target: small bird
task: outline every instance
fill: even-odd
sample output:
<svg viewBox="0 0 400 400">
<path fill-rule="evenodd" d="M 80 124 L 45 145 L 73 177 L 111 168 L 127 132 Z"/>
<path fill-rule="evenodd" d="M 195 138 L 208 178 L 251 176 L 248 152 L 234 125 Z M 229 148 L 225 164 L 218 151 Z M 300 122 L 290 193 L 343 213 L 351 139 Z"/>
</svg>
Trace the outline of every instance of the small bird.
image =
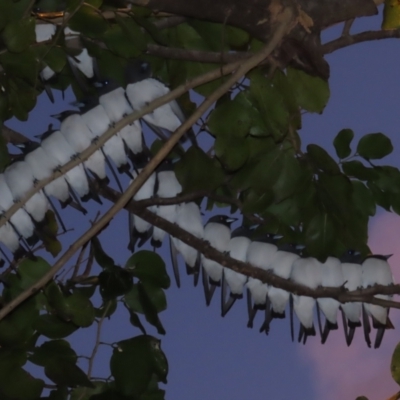
<svg viewBox="0 0 400 400">
<path fill-rule="evenodd" d="M 209 219 L 204 228 L 204 239 L 214 248 L 220 252 L 224 253 L 229 250 L 229 243 L 231 236 L 230 225 L 238 219 L 224 215 L 215 215 Z M 207 258 L 203 255 L 201 255 L 201 259 L 203 268 L 203 285 L 207 307 L 210 305 L 216 287 L 220 286 L 223 273 L 223 266 L 215 261 Z"/>
<path fill-rule="evenodd" d="M 58 164 L 56 160 L 45 152 L 38 142 L 29 141 L 17 145 L 24 155 L 24 161 L 28 164 L 35 179 L 40 180 L 50 177 L 57 168 Z M 73 207 L 84 214 L 88 213 L 81 205 L 77 198 L 75 202 L 71 196 L 68 184 L 64 176 L 62 176 L 47 184 L 43 190 L 47 196 L 52 196 L 59 200 L 63 209 L 68 205 Z M 65 232 L 65 227 L 60 216 L 57 214 L 58 218 Z M 74 195 L 73 191 L 71 190 L 72 195 Z"/>
<path fill-rule="evenodd" d="M 224 267 L 223 270 L 221 297 L 221 316 L 224 317 L 229 311 L 237 299 L 241 299 L 243 296 L 243 289 L 248 278 L 244 275 L 236 272 L 231 269 Z M 244 262 L 247 262 L 247 254 L 248 248 L 251 242 L 251 237 L 253 230 L 245 226 L 240 226 L 233 231 L 228 246 L 228 252 L 231 258 Z M 228 300 L 227 298 L 228 286 L 230 290 Z"/>
<path fill-rule="evenodd" d="M 34 176 L 32 174 L 29 164 L 24 161 L 15 161 L 6 168 L 4 172 L 4 179 L 11 192 L 13 199 L 15 203 L 19 202 L 29 190 L 33 188 L 35 180 Z M 49 204 L 42 190 L 33 195 L 24 205 L 23 207 L 36 223 L 42 222 L 49 207 Z"/>
<path fill-rule="evenodd" d="M 312 257 L 303 257 L 294 261 L 292 268 L 290 279 L 294 282 L 305 286 L 314 289 L 321 285 L 321 263 L 316 259 Z M 303 344 L 305 344 L 308 336 L 314 336 L 316 334 L 313 321 L 313 311 L 316 301 L 315 299 L 307 296 L 292 295 L 294 310 L 301 323 L 298 339 L 299 343 L 303 340 Z M 292 314 L 291 311 L 291 326 L 293 327 Z M 293 328 L 292 329 L 292 341 L 293 339 Z"/>
<path fill-rule="evenodd" d="M 92 134 L 82 117 L 77 111 L 67 110 L 52 116 L 60 121 L 60 132 L 74 150 L 77 155 L 86 150 L 92 143 Z M 108 185 L 109 180 L 106 174 L 105 163 L 105 158 L 101 150 L 96 150 L 82 165 L 89 170 L 101 185 Z"/>
<path fill-rule="evenodd" d="M 299 250 L 297 246 L 287 243 L 278 244 L 278 250 L 275 252 L 271 262 L 268 267 L 275 275 L 285 279 L 289 279 L 294 261 L 300 258 L 298 254 Z M 270 319 L 266 319 L 263 325 L 260 329 L 262 331 L 268 332 L 270 323 L 273 318 L 281 319 L 285 318 L 285 310 L 290 298 L 290 293 L 282 289 L 269 286 L 268 293 L 268 297 L 271 304 L 271 308 Z"/>
<path fill-rule="evenodd" d="M 27 239 L 28 243 L 32 245 L 36 243 L 38 239 L 35 231 L 35 227 L 33 221 L 24 209 L 20 208 L 10 217 L 9 223 L 14 229 L 19 238 L 22 239 L 22 238 Z M 13 196 L 8 186 L 4 177 L 4 174 L 0 174 L 0 212 L 5 213 L 14 203 Z"/>
<path fill-rule="evenodd" d="M 99 98 L 99 102 L 106 111 L 111 123 L 115 123 L 134 111 L 127 99 L 125 91 L 115 80 L 108 79 L 97 82 Z M 143 145 L 143 137 L 140 122 L 137 120 L 132 123 L 127 125 L 119 131 L 117 135 L 122 139 L 124 146 L 125 152 L 134 164 L 140 161 L 143 157 L 144 146 Z"/>
<path fill-rule="evenodd" d="M 159 167 L 156 172 L 155 197 L 162 198 L 171 198 L 176 196 L 183 190 L 175 175 L 173 162 L 167 159 Z M 177 215 L 178 206 L 176 203 L 171 205 L 160 205 L 153 207 L 152 211 L 157 215 L 167 220 L 172 223 L 175 223 Z M 167 232 L 157 227 L 154 226 L 151 243 L 154 248 L 158 248 L 161 247 L 163 240 Z"/>
<path fill-rule="evenodd" d="M 156 99 L 170 92 L 169 88 L 159 81 L 151 77 L 151 66 L 146 62 L 138 60 L 128 64 L 126 71 L 126 76 L 128 84 L 126 88 L 126 95 L 131 105 L 134 110 L 140 110 Z M 174 132 L 186 119 L 181 109 L 175 99 L 155 109 L 150 113 L 143 116 L 144 121 L 151 126 L 157 134 L 157 129 L 164 129 L 170 132 Z M 193 144 L 196 145 L 196 139 L 193 131 L 189 130 L 188 135 Z"/>
<path fill-rule="evenodd" d="M 336 299 L 328 298 L 318 298 L 317 301 L 318 321 L 321 338 L 321 344 L 325 343 L 331 330 L 335 330 L 338 329 L 337 320 L 337 313 L 341 304 Z M 324 263 L 321 264 L 321 283 L 323 287 L 341 287 L 344 283 L 344 279 L 340 260 L 334 257 L 329 256 Z M 321 325 L 320 310 L 325 314 L 325 325 L 323 331 Z"/>
<path fill-rule="evenodd" d="M 359 252 L 349 251 L 340 258 L 344 282 L 344 286 L 347 290 L 352 291 L 356 290 L 362 287 L 362 257 Z M 344 330 L 347 345 L 350 346 L 352 342 L 356 328 L 361 326 L 361 322 L 362 302 L 348 302 L 341 305 Z"/>
<path fill-rule="evenodd" d="M 197 250 L 178 239 L 170 236 L 170 251 L 174 274 L 177 286 L 180 287 L 180 280 L 177 256 L 179 252 L 181 254 L 185 262 L 188 275 L 194 274 L 194 285 L 197 286 L 201 264 L 199 252 Z M 189 202 L 187 203 L 182 203 L 178 205 L 176 219 L 175 223 L 181 228 L 200 239 L 204 238 L 204 229 L 199 206 L 193 202 Z"/>
<path fill-rule="evenodd" d="M 258 310 L 265 310 L 265 321 L 270 319 L 270 302 L 268 296 L 268 285 L 255 278 L 249 277 L 249 278 L 246 284 L 247 288 L 247 301 L 248 315 L 249 317 L 247 326 L 252 329 L 253 325 L 254 319 Z M 247 261 L 255 267 L 265 270 L 267 270 L 274 257 L 277 250 L 275 235 L 271 234 L 262 234 L 254 239 L 248 247 L 247 256 Z M 270 333 L 266 329 L 266 334 Z"/>
<path fill-rule="evenodd" d="M 54 131 L 50 129 L 42 135 L 40 135 L 41 141 L 41 146 L 46 153 L 58 162 L 58 169 L 77 156 L 75 151 L 64 137 L 60 131 Z M 83 201 L 87 201 L 91 198 L 101 204 L 101 200 L 96 192 L 92 191 L 91 193 L 87 175 L 82 165 L 79 164 L 67 172 L 64 175 L 70 187 L 74 189 L 82 200 Z"/>
<path fill-rule="evenodd" d="M 377 284 L 384 285 L 393 285 L 393 278 L 390 266 L 387 260 L 392 256 L 390 255 L 370 255 L 362 262 L 362 287 L 365 288 L 371 287 Z M 374 346 L 374 348 L 379 348 L 383 338 L 386 329 L 393 329 L 394 327 L 388 316 L 389 312 L 387 308 L 373 304 L 363 303 L 363 316 L 364 334 L 368 347 L 372 346 L 369 336 L 371 330 L 369 320 L 370 315 L 372 318 L 373 326 L 377 331 Z M 388 295 L 376 295 L 375 297 L 387 300 L 390 300 L 392 296 Z"/>
<path fill-rule="evenodd" d="M 129 222 L 130 242 L 128 246 L 128 249 L 133 252 L 138 241 L 138 247 L 142 247 L 151 236 L 153 231 L 153 226 L 148 222 L 136 215 L 129 213 Z M 152 198 L 154 194 L 156 179 L 156 173 L 153 172 L 139 190 L 133 197 L 133 200 L 137 201 Z M 137 172 L 133 170 L 134 178 L 141 172 L 142 168 L 140 168 Z"/>
</svg>

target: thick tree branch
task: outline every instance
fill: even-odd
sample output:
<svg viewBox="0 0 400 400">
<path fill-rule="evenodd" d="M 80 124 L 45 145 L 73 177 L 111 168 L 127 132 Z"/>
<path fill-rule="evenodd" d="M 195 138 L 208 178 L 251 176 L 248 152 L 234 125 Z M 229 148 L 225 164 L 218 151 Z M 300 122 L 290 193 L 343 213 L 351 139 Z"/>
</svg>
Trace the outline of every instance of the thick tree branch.
<svg viewBox="0 0 400 400">
<path fill-rule="evenodd" d="M 207 98 L 203 102 L 191 116 L 175 131 L 171 137 L 145 167 L 127 189 L 107 212 L 101 217 L 97 223 L 92 226 L 80 237 L 76 240 L 47 273 L 34 284 L 3 307 L 0 311 L 0 320 L 10 313 L 17 306 L 44 287 L 65 264 L 81 246 L 86 243 L 103 229 L 116 214 L 119 211 L 127 204 L 148 178 L 158 165 L 168 154 L 174 147 L 190 126 L 216 101 L 228 91 L 233 84 L 272 53 L 277 47 L 293 23 L 293 11 L 289 8 L 285 8 L 277 18 L 278 22 L 274 34 L 268 44 L 263 47 L 259 52 L 239 66 L 235 66 L 233 70 L 238 69 L 226 81 Z M 132 113 L 117 124 L 113 130 L 110 130 L 110 136 L 122 128 L 121 124 L 125 121 L 131 122 L 137 118 L 137 113 Z M 160 98 L 154 101 L 155 108 L 161 105 L 162 98 L 167 102 L 171 100 L 172 92 L 167 95 Z M 190 89 L 185 84 L 182 88 L 183 92 L 179 95 Z M 88 149 L 81 154 L 87 154 Z M 100 138 L 103 140 L 106 133 Z M 179 92 L 176 88 L 175 94 Z M 192 83 L 196 81 L 195 78 Z"/>
<path fill-rule="evenodd" d="M 314 290 L 275 275 L 271 272 L 254 267 L 249 264 L 238 261 L 218 251 L 209 245 L 209 243 L 196 237 L 174 224 L 139 206 L 139 202 L 131 202 L 125 206 L 125 209 L 137 215 L 146 221 L 164 230 L 173 236 L 178 238 L 187 244 L 199 251 L 207 257 L 234 271 L 260 280 L 263 282 L 288 291 L 295 294 L 309 296 L 315 298 L 327 297 L 336 299 L 342 303 L 354 301 L 375 304 L 400 309 L 400 303 L 392 301 L 375 298 L 374 295 L 379 294 L 400 294 L 400 285 L 393 285 L 389 286 L 377 285 L 373 287 L 349 292 L 344 288 L 322 287 Z M 113 202 L 117 201 L 121 195 L 116 191 L 110 188 L 100 189 L 100 194 L 104 197 Z"/>
<path fill-rule="evenodd" d="M 339 49 L 358 43 L 375 40 L 379 40 L 391 38 L 400 38 L 400 29 L 396 30 L 388 30 L 372 31 L 368 31 L 353 35 L 347 36 L 347 35 L 339 37 L 339 38 L 325 44 L 322 47 L 323 54 L 329 54 Z"/>
<path fill-rule="evenodd" d="M 9 143 L 16 145 L 14 144 L 19 144 L 28 142 L 30 139 L 22 134 L 4 125 L 3 125 L 1 129 L 2 131 L 2 135 L 8 144 Z"/>
</svg>

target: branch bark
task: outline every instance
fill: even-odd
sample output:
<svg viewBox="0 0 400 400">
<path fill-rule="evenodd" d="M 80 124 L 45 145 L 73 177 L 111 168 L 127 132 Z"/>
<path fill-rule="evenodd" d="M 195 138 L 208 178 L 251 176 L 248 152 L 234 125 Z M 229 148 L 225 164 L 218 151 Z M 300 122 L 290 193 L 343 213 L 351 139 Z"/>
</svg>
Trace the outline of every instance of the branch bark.
<svg viewBox="0 0 400 400">
<path fill-rule="evenodd" d="M 379 31 L 368 31 L 353 35 L 347 36 L 347 35 L 339 37 L 339 38 L 325 44 L 322 47 L 323 54 L 329 54 L 337 50 L 354 44 L 363 42 L 368 41 L 379 40 L 391 38 L 400 38 L 400 30 L 381 30 Z"/>
</svg>

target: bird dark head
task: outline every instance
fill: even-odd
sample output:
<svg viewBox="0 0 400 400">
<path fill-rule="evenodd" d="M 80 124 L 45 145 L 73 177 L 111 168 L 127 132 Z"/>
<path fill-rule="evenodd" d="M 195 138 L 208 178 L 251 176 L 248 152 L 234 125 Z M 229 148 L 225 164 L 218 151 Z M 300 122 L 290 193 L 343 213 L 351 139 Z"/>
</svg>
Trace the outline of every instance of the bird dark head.
<svg viewBox="0 0 400 400">
<path fill-rule="evenodd" d="M 41 134 L 34 136 L 37 138 L 41 139 L 41 141 L 42 141 L 48 137 L 56 131 L 56 130 L 53 129 L 53 124 L 49 124 L 48 129 L 48 130 Z"/>
<path fill-rule="evenodd" d="M 234 230 L 231 235 L 231 238 L 238 237 L 248 237 L 250 240 L 254 232 L 255 227 L 250 227 L 244 226 L 242 225 Z"/>
<path fill-rule="evenodd" d="M 173 160 L 167 158 L 165 159 L 164 159 L 162 163 L 158 166 L 157 171 L 157 172 L 170 171 L 174 171 L 174 164 Z"/>
<path fill-rule="evenodd" d="M 65 110 L 60 113 L 51 115 L 51 117 L 57 119 L 61 122 L 71 115 L 78 114 L 79 112 L 75 110 Z"/>
<path fill-rule="evenodd" d="M 16 144 L 16 148 L 17 146 L 21 151 L 22 153 L 26 155 L 40 147 L 40 145 L 38 142 L 32 141 L 27 141 L 25 142 Z"/>
<path fill-rule="evenodd" d="M 304 247 L 305 246 L 294 245 L 296 244 L 290 243 L 281 243 L 277 246 L 278 248 L 278 250 L 291 253 L 298 254 L 299 254 Z"/>
<path fill-rule="evenodd" d="M 131 61 L 127 64 L 126 69 L 126 78 L 127 84 L 130 84 L 138 82 L 151 77 L 152 73 L 151 71 L 151 67 L 149 63 L 142 60 L 138 59 Z"/>
<path fill-rule="evenodd" d="M 79 108 L 80 113 L 84 113 L 95 107 L 99 105 L 99 97 L 97 96 L 89 96 L 80 100 L 76 100 L 76 101 L 70 103 L 70 105 Z"/>
<path fill-rule="evenodd" d="M 233 222 L 237 220 L 237 218 L 234 218 L 230 216 L 224 215 L 215 215 L 208 220 L 208 223 L 213 222 L 222 224 L 228 227 L 230 227 Z"/>
<path fill-rule="evenodd" d="M 360 252 L 358 251 L 353 250 L 349 250 L 339 258 L 342 263 L 346 263 L 361 264 L 363 260 L 363 258 Z"/>
</svg>

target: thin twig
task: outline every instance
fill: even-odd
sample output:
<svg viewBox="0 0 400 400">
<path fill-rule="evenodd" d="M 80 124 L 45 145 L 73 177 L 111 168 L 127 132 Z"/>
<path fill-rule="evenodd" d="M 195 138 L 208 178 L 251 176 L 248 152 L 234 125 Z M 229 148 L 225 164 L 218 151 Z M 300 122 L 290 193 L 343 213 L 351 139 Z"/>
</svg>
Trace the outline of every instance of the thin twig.
<svg viewBox="0 0 400 400">
<path fill-rule="evenodd" d="M 107 302 L 101 317 L 98 323 L 96 334 L 96 338 L 94 347 L 92 351 L 92 353 L 89 359 L 88 370 L 87 376 L 89 380 L 91 377 L 94 361 L 96 355 L 99 347 L 100 346 L 101 332 L 102 327 L 105 317 L 106 316 L 110 306 L 111 302 Z"/>
</svg>

